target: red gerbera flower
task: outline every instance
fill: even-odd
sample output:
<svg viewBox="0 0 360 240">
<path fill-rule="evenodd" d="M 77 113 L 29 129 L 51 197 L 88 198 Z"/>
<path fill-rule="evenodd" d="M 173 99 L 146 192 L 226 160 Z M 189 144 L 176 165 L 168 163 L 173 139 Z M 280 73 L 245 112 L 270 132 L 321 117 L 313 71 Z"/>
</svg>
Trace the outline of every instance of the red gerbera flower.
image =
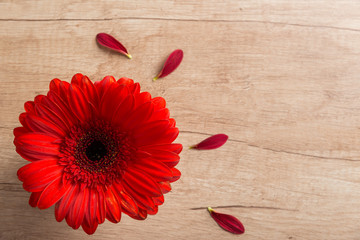
<svg viewBox="0 0 360 240">
<path fill-rule="evenodd" d="M 14 128 L 16 151 L 25 159 L 31 162 L 18 170 L 18 176 L 25 190 L 31 192 L 29 203 L 33 207 L 45 209 L 55 204 L 55 218 L 60 222 L 65 218 L 68 225 L 75 229 L 82 227 L 87 234 L 94 233 L 98 225 L 104 222 L 105 218 L 114 223 L 120 222 L 122 212 L 135 219 L 142 220 L 149 214 L 157 214 L 158 206 L 164 203 L 163 194 L 171 190 L 170 183 L 180 178 L 180 173 L 175 167 L 179 161 L 179 155 L 183 145 L 173 143 L 179 132 L 175 125 L 175 120 L 169 117 L 169 111 L 165 106 L 165 100 L 160 97 L 152 98 L 148 92 L 140 92 L 140 85 L 127 78 L 122 78 L 117 81 L 111 76 L 105 77 L 102 81 L 93 83 L 85 76 L 76 73 L 70 84 L 58 79 L 51 80 L 49 94 L 36 96 L 34 100 L 25 103 L 25 113 L 19 114 L 22 127 Z"/>
</svg>

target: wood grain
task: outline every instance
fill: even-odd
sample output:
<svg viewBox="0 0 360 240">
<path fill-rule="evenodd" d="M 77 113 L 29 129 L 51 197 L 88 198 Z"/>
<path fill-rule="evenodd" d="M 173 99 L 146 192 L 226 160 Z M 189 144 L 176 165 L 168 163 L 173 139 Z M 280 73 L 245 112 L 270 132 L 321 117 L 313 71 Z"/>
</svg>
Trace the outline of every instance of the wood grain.
<svg viewBox="0 0 360 240">
<path fill-rule="evenodd" d="M 234 236 L 218 228 L 205 209 L 208 205 L 238 217 L 245 225 L 246 233 L 238 238 L 245 239 L 360 239 L 360 140 L 359 136 L 360 108 L 360 60 L 360 6 L 357 1 L 185 1 L 92 1 L 4 1 L 0 2 L 0 97 L 0 157 L 0 239 L 82 239 L 88 237 L 80 230 L 74 231 L 63 222 L 57 224 L 52 209 L 40 211 L 27 205 L 29 194 L 24 191 L 16 176 L 17 169 L 27 163 L 14 151 L 12 129 L 19 126 L 18 116 L 23 110 L 23 103 L 47 92 L 49 81 L 55 77 L 69 81 L 74 73 L 82 72 L 95 81 L 107 75 L 130 77 L 141 83 L 142 89 L 154 95 L 166 97 L 172 116 L 176 119 L 181 132 L 177 141 L 184 145 L 179 168 L 184 176 L 173 186 L 158 214 L 144 221 L 136 221 L 124 216 L 120 224 L 104 223 L 98 229 L 91 239 L 234 239 Z M 96 46 L 95 35 L 99 32 L 107 32 L 118 38 L 132 54 L 132 60 Z M 155 76 L 169 53 L 176 48 L 184 49 L 184 63 L 172 74 L 154 83 L 150 80 Z M 210 135 L 223 132 L 231 138 L 222 148 L 210 151 L 192 151 L 187 148 Z"/>
</svg>

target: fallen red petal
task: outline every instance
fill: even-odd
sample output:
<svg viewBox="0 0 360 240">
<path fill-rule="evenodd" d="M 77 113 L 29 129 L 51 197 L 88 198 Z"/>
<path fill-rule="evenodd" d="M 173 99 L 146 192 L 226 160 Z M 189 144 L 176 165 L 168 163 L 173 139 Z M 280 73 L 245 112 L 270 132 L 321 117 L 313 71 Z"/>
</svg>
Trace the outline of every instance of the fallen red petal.
<svg viewBox="0 0 360 240">
<path fill-rule="evenodd" d="M 160 78 L 162 78 L 168 75 L 174 71 L 180 64 L 183 58 L 183 51 L 179 49 L 177 49 L 171 53 L 165 62 L 163 67 L 159 74 L 154 78 L 153 77 L 153 81 L 155 81 Z"/>
<path fill-rule="evenodd" d="M 127 56 L 127 57 L 131 59 L 132 57 L 128 52 L 126 48 L 117 40 L 112 36 L 108 34 L 104 33 L 98 33 L 96 37 L 97 42 L 102 46 L 106 47 L 123 54 Z"/>
<path fill-rule="evenodd" d="M 209 150 L 218 148 L 225 144 L 228 139 L 228 136 L 225 134 L 216 134 L 191 147 L 191 148 L 199 150 Z"/>
<path fill-rule="evenodd" d="M 219 226 L 225 230 L 230 232 L 234 234 L 243 234 L 245 231 L 245 229 L 243 225 L 236 217 L 226 214 L 219 213 L 214 211 L 211 207 L 208 207 L 208 210 L 212 218 L 217 222 Z"/>
</svg>

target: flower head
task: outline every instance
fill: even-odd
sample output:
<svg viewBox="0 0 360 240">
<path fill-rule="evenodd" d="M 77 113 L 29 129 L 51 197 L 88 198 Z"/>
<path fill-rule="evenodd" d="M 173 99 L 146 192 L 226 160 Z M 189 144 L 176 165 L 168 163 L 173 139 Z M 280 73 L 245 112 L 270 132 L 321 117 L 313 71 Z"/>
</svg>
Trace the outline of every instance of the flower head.
<svg viewBox="0 0 360 240">
<path fill-rule="evenodd" d="M 114 223 L 120 222 L 122 212 L 135 219 L 142 220 L 149 214 L 157 214 L 158 206 L 164 203 L 163 195 L 171 190 L 170 183 L 179 179 L 181 174 L 175 167 L 179 161 L 179 155 L 183 145 L 173 143 L 179 132 L 175 125 L 175 120 L 169 117 L 169 111 L 163 98 L 159 97 L 152 98 L 148 92 L 140 92 L 140 85 L 129 78 L 122 78 L 116 81 L 111 75 L 94 84 L 85 76 L 76 73 L 70 84 L 58 79 L 51 80 L 49 94 L 36 96 L 34 101 L 25 102 L 25 111 L 19 118 L 22 126 L 14 129 L 16 151 L 25 159 L 31 162 L 18 170 L 18 176 L 25 190 L 31 192 L 29 204 L 44 210 L 55 204 L 55 217 L 59 222 L 65 219 L 69 226 L 75 229 L 82 227 L 87 234 L 94 233 L 98 225 L 104 222 L 105 218 Z"/>
</svg>

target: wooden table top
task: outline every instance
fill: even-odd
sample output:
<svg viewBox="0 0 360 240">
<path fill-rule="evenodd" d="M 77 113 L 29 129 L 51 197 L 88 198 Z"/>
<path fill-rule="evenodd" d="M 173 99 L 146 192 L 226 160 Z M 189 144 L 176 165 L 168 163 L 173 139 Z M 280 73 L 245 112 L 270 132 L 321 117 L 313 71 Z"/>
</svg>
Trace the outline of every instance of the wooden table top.
<svg viewBox="0 0 360 240">
<path fill-rule="evenodd" d="M 174 184 L 158 214 L 141 222 L 124 216 L 118 225 L 106 221 L 90 239 L 313 239 L 360 239 L 360 50 L 360 4 L 357 0 L 341 1 L 288 1 L 284 0 L 254 1 L 236 0 L 158 1 L 24 1 L 2 0 L 0 4 L 0 147 L 0 239 L 88 239 L 82 230 L 72 230 L 65 222 L 57 223 L 54 217 L 54 206 L 46 210 L 31 208 L 28 204 L 29 196 L 16 176 L 16 170 L 27 163 L 14 150 L 12 130 L 19 125 L 18 118 L 25 102 L 47 92 L 49 81 L 54 78 L 70 81 L 74 73 L 81 72 L 96 81 L 107 75 L 132 78 L 141 83 L 142 90 L 150 92 L 154 96 L 163 96 L 180 130 L 178 140 L 184 147 L 178 167 L 182 173 L 181 179 Z M 245 225 L 246 234 L 235 236 L 219 228 L 206 211 L 207 206 L 238 217 Z M 110 33 L 122 42 L 133 56 L 132 61 L 118 54 L 99 48 L 95 41 L 95 35 L 100 32 Z M 178 69 L 166 78 L 151 82 L 169 53 L 178 47 L 184 51 L 184 60 Z M 215 133 L 229 134 L 229 141 L 221 148 L 209 151 L 195 151 L 187 148 Z"/>
</svg>

